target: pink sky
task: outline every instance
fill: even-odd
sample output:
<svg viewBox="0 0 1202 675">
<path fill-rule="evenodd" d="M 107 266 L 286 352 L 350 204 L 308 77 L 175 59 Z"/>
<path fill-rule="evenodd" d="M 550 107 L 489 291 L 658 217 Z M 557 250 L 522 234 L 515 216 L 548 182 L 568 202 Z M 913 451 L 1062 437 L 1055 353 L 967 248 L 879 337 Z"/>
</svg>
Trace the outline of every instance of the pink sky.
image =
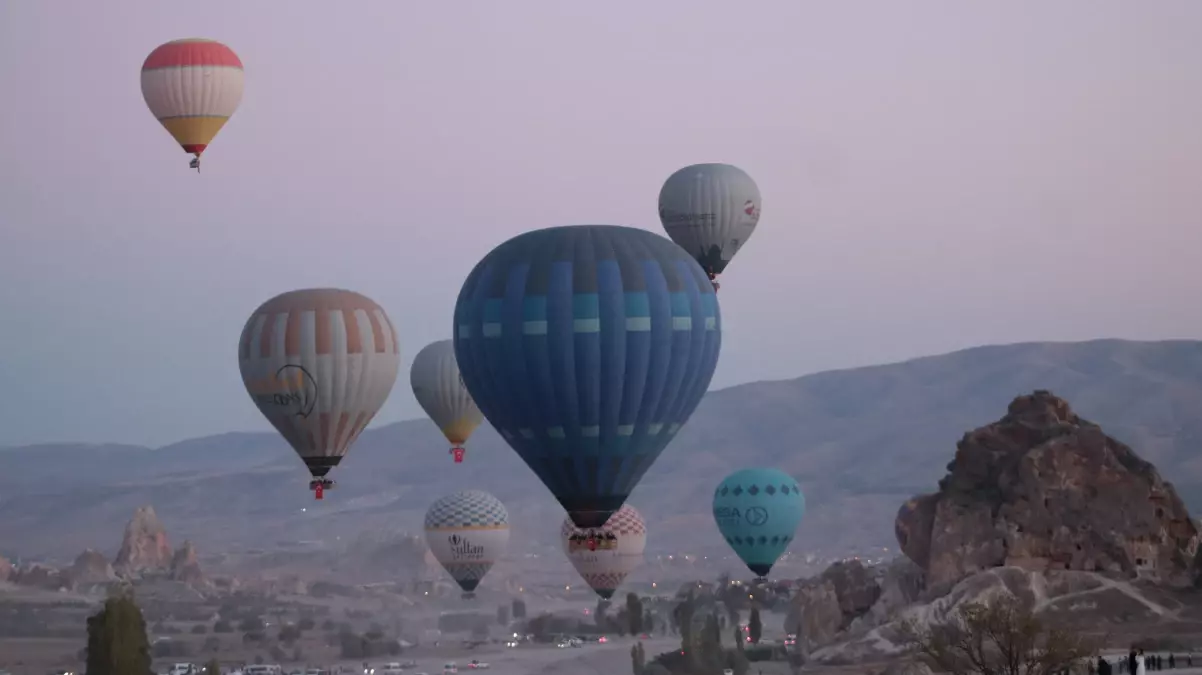
<svg viewBox="0 0 1202 675">
<path fill-rule="evenodd" d="M 451 309 L 463 276 L 487 249 L 522 230 L 557 224 L 619 222 L 659 230 L 655 206 L 660 183 L 680 165 L 711 160 L 737 164 L 758 180 L 764 202 L 760 228 L 723 277 L 725 339 L 715 386 L 897 359 L 987 343 L 1053 339 L 1202 337 L 1202 39 L 1202 3 L 1196 0 L 967 3 L 670 0 L 662 2 L 287 3 L 133 1 L 98 3 L 46 1 L 0 3 L 0 313 L 0 393 L 0 445 L 64 439 L 162 444 L 198 434 L 268 427 L 241 388 L 234 347 L 248 312 L 276 292 L 313 285 L 339 285 L 365 293 L 387 308 L 402 337 L 403 373 L 380 421 L 418 416 L 405 373 L 420 346 L 449 336 Z M 162 41 L 189 36 L 215 37 L 235 49 L 247 67 L 243 106 L 210 148 L 200 177 L 143 106 L 137 73 L 146 54 Z"/>
</svg>

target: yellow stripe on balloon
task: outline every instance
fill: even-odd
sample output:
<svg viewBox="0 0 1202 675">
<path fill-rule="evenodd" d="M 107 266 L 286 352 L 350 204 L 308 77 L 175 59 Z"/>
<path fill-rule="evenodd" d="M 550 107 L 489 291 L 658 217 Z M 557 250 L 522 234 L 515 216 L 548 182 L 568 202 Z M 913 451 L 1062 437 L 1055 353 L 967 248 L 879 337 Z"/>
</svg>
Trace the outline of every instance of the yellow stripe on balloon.
<svg viewBox="0 0 1202 675">
<path fill-rule="evenodd" d="M 454 444 L 464 444 L 481 422 L 477 419 L 472 419 L 471 416 L 465 416 L 445 426 L 441 430 L 449 441 Z"/>
<path fill-rule="evenodd" d="M 208 145 L 229 119 L 228 117 L 208 116 L 197 116 L 193 117 L 179 117 L 159 120 L 180 145 Z"/>
</svg>

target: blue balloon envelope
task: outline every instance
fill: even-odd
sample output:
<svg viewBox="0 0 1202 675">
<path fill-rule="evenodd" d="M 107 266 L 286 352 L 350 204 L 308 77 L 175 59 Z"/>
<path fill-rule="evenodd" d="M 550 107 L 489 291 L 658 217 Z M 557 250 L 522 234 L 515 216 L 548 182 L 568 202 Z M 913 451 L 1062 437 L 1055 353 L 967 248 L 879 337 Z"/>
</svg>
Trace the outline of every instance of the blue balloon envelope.
<svg viewBox="0 0 1202 675">
<path fill-rule="evenodd" d="M 713 514 L 720 532 L 738 556 L 757 577 L 765 577 L 790 544 L 805 512 L 805 499 L 797 481 L 782 471 L 771 468 L 754 468 L 736 471 L 724 479 L 716 488 L 713 500 Z"/>
<path fill-rule="evenodd" d="M 665 238 L 641 229 L 606 225 L 552 227 L 522 234 L 499 245 L 479 262 L 466 278 L 455 305 L 453 333 L 456 359 L 466 387 L 483 414 L 557 498 L 578 528 L 599 528 L 620 507 L 648 469 L 694 411 L 708 387 L 720 354 L 721 326 L 717 297 L 706 274 L 687 252 Z"/>
</svg>

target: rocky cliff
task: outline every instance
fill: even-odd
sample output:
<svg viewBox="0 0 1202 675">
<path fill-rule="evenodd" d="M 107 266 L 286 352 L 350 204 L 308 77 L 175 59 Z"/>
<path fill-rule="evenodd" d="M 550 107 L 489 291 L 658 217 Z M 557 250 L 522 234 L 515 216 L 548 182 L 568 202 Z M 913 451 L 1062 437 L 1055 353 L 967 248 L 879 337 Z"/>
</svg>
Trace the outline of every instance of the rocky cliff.
<svg viewBox="0 0 1202 675">
<path fill-rule="evenodd" d="M 151 506 L 147 505 L 137 509 L 125 529 L 122 543 L 113 564 L 114 569 L 121 575 L 129 575 L 152 571 L 168 571 L 171 565 L 173 553 L 168 541 L 165 529 Z"/>
<path fill-rule="evenodd" d="M 173 580 L 193 584 L 204 582 L 204 577 L 200 568 L 195 548 L 190 541 L 185 541 L 179 549 L 175 551 L 170 564 L 169 576 Z"/>
<path fill-rule="evenodd" d="M 1194 581 L 1199 530 L 1171 485 L 1130 448 L 1106 435 L 1097 425 L 1075 415 L 1067 402 L 1044 390 L 1014 399 L 1003 419 L 964 435 L 936 493 L 915 497 L 901 507 L 894 526 L 902 551 L 925 571 L 930 587 L 945 590 L 957 581 L 977 571 L 1002 566 L 1013 566 L 1033 571 L 1056 570 L 1100 571 L 1180 585 Z"/>
<path fill-rule="evenodd" d="M 93 549 L 86 549 L 75 560 L 66 573 L 72 584 L 76 586 L 95 584 L 104 584 L 118 579 L 113 568 L 103 554 Z"/>
<path fill-rule="evenodd" d="M 792 599 L 785 626 L 788 631 L 797 634 L 802 648 L 807 651 L 826 645 L 850 635 L 856 635 L 891 619 L 900 611 L 917 601 L 925 589 L 924 573 L 909 558 L 899 557 L 887 565 L 868 568 L 857 560 L 838 562 L 830 566 L 819 576 L 801 581 Z"/>
</svg>

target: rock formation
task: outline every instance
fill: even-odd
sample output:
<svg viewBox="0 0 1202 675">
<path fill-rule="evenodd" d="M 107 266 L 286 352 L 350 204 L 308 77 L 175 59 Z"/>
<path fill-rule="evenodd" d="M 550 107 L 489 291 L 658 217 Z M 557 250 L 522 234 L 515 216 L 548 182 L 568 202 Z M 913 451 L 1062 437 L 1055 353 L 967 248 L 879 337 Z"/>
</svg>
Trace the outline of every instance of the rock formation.
<svg viewBox="0 0 1202 675">
<path fill-rule="evenodd" d="M 122 543 L 113 565 L 117 573 L 124 575 L 136 574 L 148 571 L 165 571 L 169 569 L 172 561 L 172 551 L 168 541 L 165 529 L 150 505 L 138 507 L 126 527 Z"/>
<path fill-rule="evenodd" d="M 113 568 L 103 554 L 91 549 L 87 549 L 78 556 L 66 573 L 73 585 L 77 587 L 82 585 L 103 584 L 116 580 L 116 575 Z"/>
<path fill-rule="evenodd" d="M 1110 572 L 1180 585 L 1193 582 L 1199 530 L 1171 485 L 1161 479 L 1154 467 L 1121 443 L 1105 435 L 1097 425 L 1076 416 L 1065 401 L 1044 390 L 1014 399 L 1002 420 L 966 434 L 957 445 L 957 451 L 936 493 L 915 497 L 901 507 L 894 527 L 903 552 L 926 572 L 928 585 L 943 590 L 975 571 L 1006 565 L 1036 571 L 1055 569 Z"/>
<path fill-rule="evenodd" d="M 797 634 L 803 648 L 809 650 L 829 644 L 838 639 L 857 634 L 894 618 L 899 611 L 917 601 L 924 589 L 924 574 L 907 558 L 901 557 L 884 566 L 866 568 L 857 560 L 837 562 L 830 566 L 819 576 L 799 582 L 786 623 L 787 629 Z"/>
<path fill-rule="evenodd" d="M 193 584 L 203 582 L 204 578 L 199 565 L 195 548 L 190 541 L 185 541 L 180 548 L 176 550 L 171 560 L 169 575 L 172 580 Z"/>
<path fill-rule="evenodd" d="M 60 570 L 50 566 L 38 563 L 31 563 L 22 566 L 17 570 L 10 580 L 17 584 L 47 590 L 57 590 L 70 587 L 70 581 Z"/>
</svg>

